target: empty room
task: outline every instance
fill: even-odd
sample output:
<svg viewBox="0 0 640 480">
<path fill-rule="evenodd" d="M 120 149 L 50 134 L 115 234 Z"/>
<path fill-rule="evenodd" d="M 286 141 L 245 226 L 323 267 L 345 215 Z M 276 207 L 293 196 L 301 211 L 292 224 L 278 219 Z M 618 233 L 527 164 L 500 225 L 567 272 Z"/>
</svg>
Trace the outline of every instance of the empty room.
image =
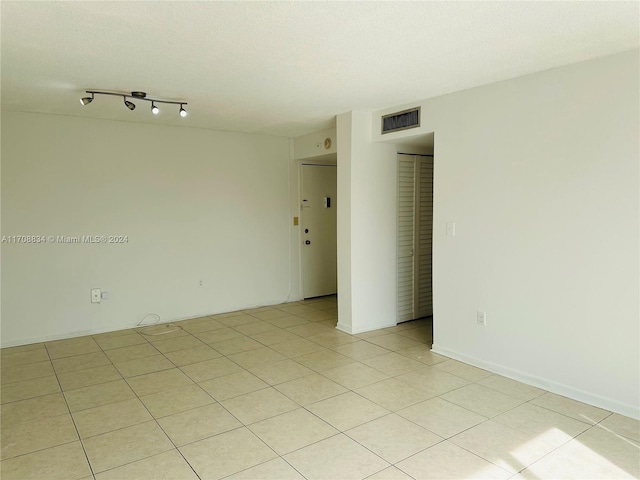
<svg viewBox="0 0 640 480">
<path fill-rule="evenodd" d="M 3 480 L 414 479 L 640 479 L 640 6 L 639 2 L 433 2 L 3 1 L 1 7 L 0 474 Z"/>
</svg>

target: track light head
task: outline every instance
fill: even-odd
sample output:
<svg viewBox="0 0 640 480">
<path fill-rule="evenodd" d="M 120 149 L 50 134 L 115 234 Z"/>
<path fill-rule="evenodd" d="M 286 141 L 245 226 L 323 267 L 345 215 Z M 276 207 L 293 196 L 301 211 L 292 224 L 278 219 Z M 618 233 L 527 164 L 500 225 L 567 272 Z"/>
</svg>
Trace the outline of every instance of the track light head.
<svg viewBox="0 0 640 480">
<path fill-rule="evenodd" d="M 151 111 L 154 115 L 157 115 L 159 113 L 159 109 L 156 105 L 155 107 L 155 104 L 152 100 L 152 104 Z"/>
<path fill-rule="evenodd" d="M 181 104 L 179 113 L 182 118 L 183 116 L 183 118 L 187 116 L 187 111 L 183 108 L 183 104 Z"/>
<path fill-rule="evenodd" d="M 136 105 L 131 102 L 127 100 L 126 101 L 126 97 L 122 97 L 124 98 L 124 103 L 126 107 L 132 111 L 136 108 Z"/>
<path fill-rule="evenodd" d="M 91 97 L 85 97 L 80 100 L 82 106 L 86 105 L 92 102 L 94 98 L 94 94 L 92 92 Z"/>
</svg>

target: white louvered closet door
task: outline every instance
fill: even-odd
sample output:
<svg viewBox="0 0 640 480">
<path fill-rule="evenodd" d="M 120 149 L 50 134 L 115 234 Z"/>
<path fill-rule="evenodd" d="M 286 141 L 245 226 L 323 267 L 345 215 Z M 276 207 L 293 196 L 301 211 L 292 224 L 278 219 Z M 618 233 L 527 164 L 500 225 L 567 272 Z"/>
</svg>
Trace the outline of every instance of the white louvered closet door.
<svg viewBox="0 0 640 480">
<path fill-rule="evenodd" d="M 433 315 L 432 292 L 432 243 L 433 221 L 433 157 L 421 156 L 417 158 L 419 180 L 419 195 L 417 216 L 418 220 L 417 237 L 417 283 L 416 287 L 417 295 L 417 318 Z"/>
<path fill-rule="evenodd" d="M 398 197 L 397 228 L 397 274 L 398 278 L 397 297 L 397 322 L 407 321 L 414 318 L 414 305 L 415 275 L 414 271 L 415 215 L 415 157 L 411 155 L 398 154 Z"/>
<path fill-rule="evenodd" d="M 398 217 L 397 233 L 398 237 L 397 258 L 398 292 L 398 315 L 397 322 L 401 322 L 432 315 L 433 311 L 432 300 L 432 236 L 433 214 L 433 157 L 429 156 L 398 154 Z"/>
</svg>

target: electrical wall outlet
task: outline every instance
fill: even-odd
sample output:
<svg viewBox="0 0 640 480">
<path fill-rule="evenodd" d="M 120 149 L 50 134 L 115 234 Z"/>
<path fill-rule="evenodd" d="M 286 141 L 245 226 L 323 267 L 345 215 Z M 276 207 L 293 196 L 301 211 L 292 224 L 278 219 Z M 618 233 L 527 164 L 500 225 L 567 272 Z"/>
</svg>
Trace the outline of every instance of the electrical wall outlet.
<svg viewBox="0 0 640 480">
<path fill-rule="evenodd" d="M 101 295 L 101 289 L 97 288 L 95 289 L 91 289 L 91 303 L 100 303 L 101 301 L 102 296 Z"/>
<path fill-rule="evenodd" d="M 477 324 L 482 326 L 486 326 L 486 312 L 477 311 Z"/>
<path fill-rule="evenodd" d="M 456 225 L 455 222 L 447 222 L 446 225 L 446 235 L 449 236 L 455 236 Z"/>
<path fill-rule="evenodd" d="M 198 285 L 199 287 L 203 287 L 204 282 L 202 281 L 204 280 L 199 280 Z"/>
</svg>

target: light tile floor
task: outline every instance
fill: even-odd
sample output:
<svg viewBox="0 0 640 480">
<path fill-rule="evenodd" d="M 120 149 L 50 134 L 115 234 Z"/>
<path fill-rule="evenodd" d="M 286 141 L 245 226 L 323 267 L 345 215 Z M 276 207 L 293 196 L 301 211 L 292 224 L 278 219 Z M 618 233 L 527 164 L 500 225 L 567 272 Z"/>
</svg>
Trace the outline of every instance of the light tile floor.
<svg viewBox="0 0 640 480">
<path fill-rule="evenodd" d="M 607 479 L 640 478 L 640 422 L 541 390 L 429 352 L 432 333 L 430 320 L 410 322 L 395 327 L 353 336 L 336 330 L 337 300 L 332 297 L 182 321 L 176 327 L 161 325 L 5 349 L 1 350 L 1 479 L 95 480 L 164 479 L 425 479 L 430 478 Z"/>
</svg>

